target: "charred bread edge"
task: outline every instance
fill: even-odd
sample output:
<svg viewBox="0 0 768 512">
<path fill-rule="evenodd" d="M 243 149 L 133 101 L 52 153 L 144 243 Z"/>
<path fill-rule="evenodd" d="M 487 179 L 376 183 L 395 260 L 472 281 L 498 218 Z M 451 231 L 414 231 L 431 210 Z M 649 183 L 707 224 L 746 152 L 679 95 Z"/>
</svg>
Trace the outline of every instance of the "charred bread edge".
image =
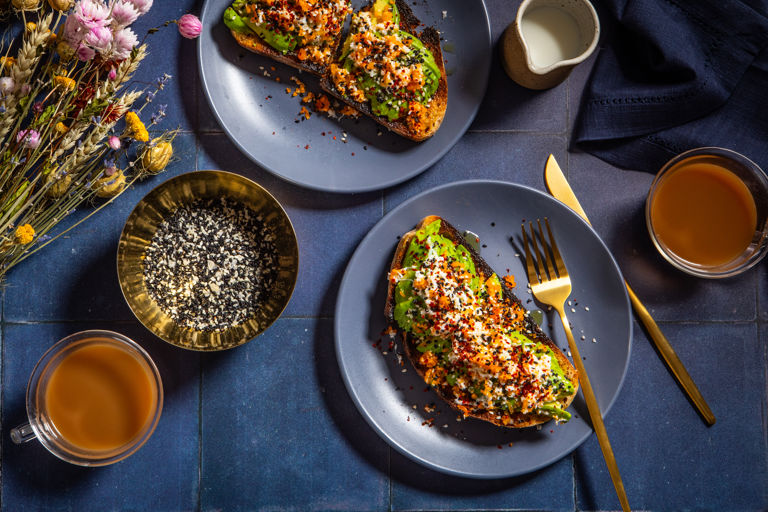
<svg viewBox="0 0 768 512">
<path fill-rule="evenodd" d="M 463 236 L 455 227 L 439 216 L 430 215 L 421 220 L 415 228 L 402 236 L 395 251 L 390 268 L 392 270 L 402 267 L 402 263 L 411 241 L 419 230 L 437 220 L 441 221 L 439 234 L 466 248 L 469 252 L 479 274 L 486 279 L 495 273 L 483 258 L 470 246 L 465 243 Z M 551 348 L 566 376 L 574 385 L 574 392 L 564 400 L 560 400 L 564 409 L 568 407 L 576 396 L 579 385 L 577 370 L 557 346 L 527 314 L 525 318 L 526 328 L 534 334 L 534 340 L 542 343 Z M 418 374 L 423 378 L 426 370 L 418 361 L 419 355 L 406 333 L 399 328 L 394 318 L 395 301 L 394 296 L 395 284 L 389 282 L 387 300 L 385 307 L 385 315 L 391 326 L 401 333 L 406 354 Z M 518 428 L 528 427 L 544 423 L 552 419 L 550 416 L 533 414 L 511 413 L 512 422 L 505 426 L 490 413 L 486 412 L 481 414 L 469 414 L 469 416 L 484 420 L 499 426 Z M 515 296 L 510 287 L 503 279 L 499 279 L 504 301 L 513 303 L 525 309 L 519 298 Z M 446 396 L 441 388 L 431 388 L 451 407 L 458 410 L 452 402 L 452 396 Z"/>
<path fill-rule="evenodd" d="M 420 33 L 415 32 L 420 23 L 411 9 L 403 0 L 396 0 L 396 5 L 400 15 L 400 28 L 405 31 L 419 38 L 422 42 L 432 53 L 440 72 L 440 78 L 438 87 L 433 96 L 432 101 L 428 110 L 429 114 L 428 118 L 430 126 L 428 130 L 419 134 L 412 133 L 404 121 L 398 120 L 390 122 L 386 118 L 373 113 L 368 103 L 359 103 L 341 94 L 336 88 L 328 74 L 322 76 L 320 84 L 323 90 L 343 102 L 351 106 L 397 134 L 415 141 L 421 141 L 432 136 L 440 126 L 445 115 L 447 104 L 447 81 L 438 31 L 432 27 L 427 27 Z M 339 62 L 343 44 L 339 44 L 331 62 Z"/>
</svg>

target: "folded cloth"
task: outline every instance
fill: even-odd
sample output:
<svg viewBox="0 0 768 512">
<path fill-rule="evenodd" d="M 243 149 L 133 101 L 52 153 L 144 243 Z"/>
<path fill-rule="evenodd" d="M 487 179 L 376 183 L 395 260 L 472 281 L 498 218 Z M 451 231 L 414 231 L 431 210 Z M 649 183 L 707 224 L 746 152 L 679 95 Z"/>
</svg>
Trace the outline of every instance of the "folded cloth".
<svg viewBox="0 0 768 512">
<path fill-rule="evenodd" d="M 603 0 L 601 14 L 614 32 L 599 54 L 585 91 L 573 135 L 574 142 L 583 149 L 617 166 L 654 172 L 676 154 L 695 147 L 720 146 L 740 152 L 768 171 L 768 0 Z"/>
</svg>

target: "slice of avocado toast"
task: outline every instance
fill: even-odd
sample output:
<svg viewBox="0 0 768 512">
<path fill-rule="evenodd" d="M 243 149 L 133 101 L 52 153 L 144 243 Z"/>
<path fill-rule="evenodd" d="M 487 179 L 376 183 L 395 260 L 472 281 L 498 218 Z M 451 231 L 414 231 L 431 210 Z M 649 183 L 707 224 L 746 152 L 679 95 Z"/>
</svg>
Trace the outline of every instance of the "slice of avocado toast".
<svg viewBox="0 0 768 512">
<path fill-rule="evenodd" d="M 464 240 L 460 233 L 446 221 L 436 216 L 428 216 L 412 231 L 405 234 L 399 242 L 391 265 L 385 316 L 403 336 L 405 353 L 417 371 L 445 402 L 464 415 L 481 419 L 500 426 L 520 428 L 540 424 L 549 420 L 566 421 L 572 416 L 566 410 L 578 391 L 578 372 L 562 352 L 535 323 L 510 288 Z"/>
<path fill-rule="evenodd" d="M 235 0 L 223 15 L 224 22 L 237 42 L 245 48 L 296 68 L 318 75 L 324 74 L 342 37 L 342 31 L 346 18 L 352 11 L 350 0 Z"/>
<path fill-rule="evenodd" d="M 430 26 L 417 35 L 416 30 L 420 23 L 406 3 L 401 0 L 376 0 L 352 16 L 349 33 L 321 82 L 323 89 L 395 132 L 412 140 L 421 141 L 433 135 L 442 123 L 447 105 L 447 83 L 438 32 Z"/>
</svg>

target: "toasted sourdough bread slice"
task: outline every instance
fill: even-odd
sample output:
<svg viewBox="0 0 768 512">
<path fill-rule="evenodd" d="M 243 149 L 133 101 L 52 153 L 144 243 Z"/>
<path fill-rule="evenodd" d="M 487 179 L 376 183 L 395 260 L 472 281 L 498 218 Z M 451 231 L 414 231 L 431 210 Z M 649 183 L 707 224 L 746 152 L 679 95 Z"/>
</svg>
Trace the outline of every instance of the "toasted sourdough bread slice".
<svg viewBox="0 0 768 512">
<path fill-rule="evenodd" d="M 336 87 L 330 73 L 326 73 L 322 78 L 320 84 L 323 90 L 356 109 L 392 131 L 402 136 L 415 141 L 422 141 L 432 136 L 439 128 L 444 118 L 446 112 L 448 96 L 447 81 L 439 35 L 436 29 L 429 26 L 418 34 L 417 28 L 422 25 L 409 6 L 402 0 L 395 0 L 395 4 L 400 16 L 400 29 L 416 37 L 429 49 L 440 72 L 439 83 L 428 107 L 420 116 L 420 127 L 415 129 L 407 123 L 408 115 L 390 122 L 386 117 L 377 115 L 372 111 L 369 101 L 356 101 Z M 340 65 L 343 52 L 344 44 L 339 44 L 333 63 Z M 363 10 L 371 9 L 373 2 L 367 6 Z"/>
<path fill-rule="evenodd" d="M 403 235 L 398 244 L 390 268 L 390 276 L 404 268 L 404 261 L 408 248 L 418 231 L 437 220 L 441 221 L 438 234 L 448 239 L 458 246 L 462 246 L 468 251 L 482 282 L 494 274 L 490 267 L 471 246 L 467 245 L 462 234 L 445 220 L 437 216 L 427 216 L 414 229 Z M 466 416 L 474 417 L 500 426 L 518 428 L 533 426 L 553 419 L 551 415 L 516 412 L 507 413 L 507 421 L 503 421 L 499 414 L 483 409 L 472 411 L 457 406 L 456 400 L 457 396 L 450 384 L 444 382 L 441 386 L 431 386 L 446 403 Z M 527 314 L 523 318 L 526 337 L 547 347 L 554 354 L 563 373 L 573 386 L 572 393 L 557 400 L 564 411 L 571 404 L 578 390 L 578 372 L 562 352 Z M 426 376 L 429 369 L 422 359 L 423 354 L 417 350 L 417 340 L 399 327 L 394 317 L 396 302 L 395 298 L 396 282 L 390 278 L 384 314 L 393 327 L 401 334 L 406 355 L 419 375 L 428 383 L 431 382 Z M 502 303 L 525 311 L 521 301 L 515 296 L 505 280 L 499 279 L 501 285 Z"/>
<path fill-rule="evenodd" d="M 349 13 L 344 13 L 343 17 L 337 21 L 338 29 L 333 40 L 330 44 L 330 53 L 318 63 L 313 62 L 308 59 L 300 59 L 298 52 L 302 49 L 298 48 L 296 50 L 283 53 L 274 48 L 253 31 L 245 32 L 241 32 L 230 29 L 230 33 L 240 46 L 253 52 L 270 58 L 274 60 L 288 65 L 302 71 L 306 71 L 317 76 L 321 76 L 327 72 L 327 66 L 332 60 L 342 40 L 343 28 Z"/>
</svg>

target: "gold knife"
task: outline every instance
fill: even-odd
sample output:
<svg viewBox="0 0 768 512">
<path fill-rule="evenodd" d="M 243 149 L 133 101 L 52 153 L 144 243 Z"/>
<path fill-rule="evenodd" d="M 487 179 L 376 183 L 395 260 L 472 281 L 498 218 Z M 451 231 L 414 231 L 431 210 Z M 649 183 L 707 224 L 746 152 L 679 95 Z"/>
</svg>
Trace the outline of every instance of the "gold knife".
<svg viewBox="0 0 768 512">
<path fill-rule="evenodd" d="M 676 353 L 646 308 L 641 302 L 627 282 L 625 281 L 626 288 L 635 312 L 647 330 L 652 340 L 668 366 L 707 424 L 711 426 L 716 420 L 714 415 Z M 566 179 L 554 156 L 550 155 L 546 163 L 545 182 L 551 194 L 579 214 L 585 221 L 591 225 L 587 216 Z"/>
</svg>

